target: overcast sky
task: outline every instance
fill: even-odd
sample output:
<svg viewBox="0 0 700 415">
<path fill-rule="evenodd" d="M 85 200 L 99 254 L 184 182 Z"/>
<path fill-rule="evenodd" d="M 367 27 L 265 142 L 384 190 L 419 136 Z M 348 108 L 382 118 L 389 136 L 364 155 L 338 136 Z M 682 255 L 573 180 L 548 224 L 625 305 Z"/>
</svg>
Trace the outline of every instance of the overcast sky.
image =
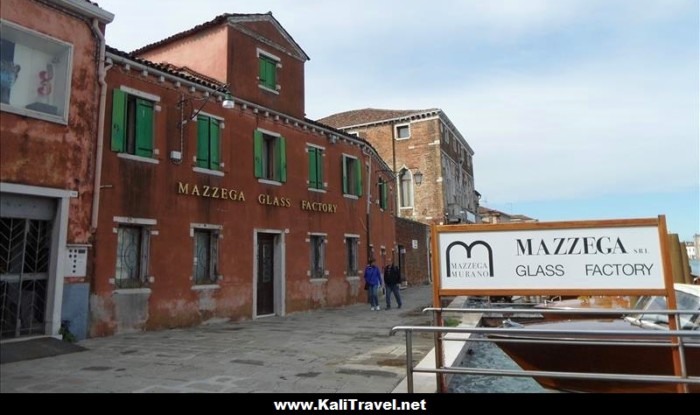
<svg viewBox="0 0 700 415">
<path fill-rule="evenodd" d="M 700 231 L 700 41 L 700 12 L 697 0 L 363 0 L 341 1 L 301 0 L 98 0 L 101 7 L 117 15 L 107 29 L 107 44 L 127 52 L 205 22 L 223 13 L 271 13 L 312 59 L 306 63 L 306 110 L 308 118 L 317 119 L 338 112 L 368 107 L 391 109 L 442 108 L 474 149 L 475 185 L 485 206 L 546 220 L 576 220 L 667 216 L 669 230 L 687 241 Z"/>
</svg>

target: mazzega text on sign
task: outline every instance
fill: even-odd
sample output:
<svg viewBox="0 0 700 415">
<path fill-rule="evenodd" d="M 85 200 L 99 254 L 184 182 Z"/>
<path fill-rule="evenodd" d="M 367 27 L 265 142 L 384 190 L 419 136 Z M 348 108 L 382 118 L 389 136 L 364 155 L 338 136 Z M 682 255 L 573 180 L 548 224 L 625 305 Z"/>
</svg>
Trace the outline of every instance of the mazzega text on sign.
<svg viewBox="0 0 700 415">
<path fill-rule="evenodd" d="M 582 289 L 661 289 L 665 287 L 658 226 L 636 226 L 632 227 L 601 227 L 479 232 L 444 232 L 437 235 L 440 255 L 440 286 L 444 289 L 559 289 L 567 290 Z"/>
</svg>

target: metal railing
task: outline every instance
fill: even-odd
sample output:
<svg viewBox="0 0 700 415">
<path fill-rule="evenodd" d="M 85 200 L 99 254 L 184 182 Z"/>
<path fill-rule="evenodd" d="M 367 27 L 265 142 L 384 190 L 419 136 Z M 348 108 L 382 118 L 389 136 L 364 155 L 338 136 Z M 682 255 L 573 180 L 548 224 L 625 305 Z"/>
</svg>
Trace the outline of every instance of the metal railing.
<svg viewBox="0 0 700 415">
<path fill-rule="evenodd" d="M 700 330 L 689 330 L 563 330 L 516 328 L 455 327 L 435 326 L 394 326 L 390 332 L 390 336 L 402 331 L 406 334 L 406 358 L 407 392 L 414 393 L 414 373 L 454 374 L 463 374 L 522 377 L 544 377 L 548 378 L 614 381 L 649 382 L 682 385 L 684 391 L 688 392 L 687 385 L 700 385 L 700 376 L 688 376 L 685 348 L 700 348 Z M 515 370 L 453 367 L 445 366 L 433 368 L 413 368 L 413 333 L 433 333 L 439 337 L 435 340 L 473 342 L 560 344 L 655 347 L 673 348 L 678 349 L 680 364 L 680 375 L 650 375 L 615 373 L 573 372 L 530 370 Z M 676 327 L 680 327 L 678 315 L 700 315 L 700 311 L 678 310 L 593 309 L 557 310 L 548 309 L 482 308 L 440 308 L 428 307 L 422 312 L 445 313 L 491 313 L 513 315 L 571 314 L 600 316 L 605 315 L 617 316 L 624 315 L 673 315 L 676 323 Z M 526 339 L 496 339 L 484 337 L 464 339 L 446 338 L 449 333 L 520 336 L 551 336 Z M 698 339 L 698 342 L 687 343 L 684 339 Z M 666 341 L 652 341 L 658 339 L 669 339 Z"/>
</svg>

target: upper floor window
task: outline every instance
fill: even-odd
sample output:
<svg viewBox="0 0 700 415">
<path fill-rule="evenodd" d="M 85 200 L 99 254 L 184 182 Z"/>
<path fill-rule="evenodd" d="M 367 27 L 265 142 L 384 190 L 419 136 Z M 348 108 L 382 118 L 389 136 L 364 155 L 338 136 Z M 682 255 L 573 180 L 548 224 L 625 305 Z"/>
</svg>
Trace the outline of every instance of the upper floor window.
<svg viewBox="0 0 700 415">
<path fill-rule="evenodd" d="M 264 133 L 258 129 L 254 133 L 254 166 L 256 178 L 271 180 L 279 182 L 286 182 L 287 175 L 286 152 L 285 138 L 281 136 Z"/>
<path fill-rule="evenodd" d="M 324 189 L 324 185 L 323 181 L 324 175 L 323 163 L 324 153 L 323 149 L 315 146 L 308 146 L 307 150 L 309 157 L 309 176 L 308 180 L 310 189 Z"/>
<path fill-rule="evenodd" d="M 362 172 L 360 166 L 360 162 L 357 158 L 343 154 L 342 167 L 342 184 L 343 194 L 356 196 L 358 197 L 362 195 Z"/>
<path fill-rule="evenodd" d="M 220 170 L 220 121 L 212 117 L 199 115 L 197 118 L 198 131 L 197 148 L 197 167 L 213 170 Z"/>
<path fill-rule="evenodd" d="M 394 128 L 396 128 L 396 139 L 406 139 L 410 138 L 410 124 L 407 124 L 403 125 L 398 125 Z"/>
<path fill-rule="evenodd" d="M 413 206 L 413 191 L 412 176 L 411 172 L 407 169 L 402 169 L 399 174 L 400 196 L 400 206 L 403 208 L 409 208 Z"/>
<path fill-rule="evenodd" d="M 70 93 L 72 46 L 69 44 L 0 19 L 0 108 L 5 111 L 41 119 L 66 123 Z"/>
<path fill-rule="evenodd" d="M 270 91 L 276 92 L 280 89 L 277 80 L 277 70 L 279 66 L 281 68 L 280 59 L 275 56 L 262 51 L 258 48 L 259 73 L 258 77 L 259 81 L 259 86 Z"/>
<path fill-rule="evenodd" d="M 128 93 L 121 89 L 113 89 L 112 127 L 111 150 L 118 152 L 149 158 L 153 157 L 154 139 L 154 122 L 155 98 L 151 97 L 144 93 Z"/>
<path fill-rule="evenodd" d="M 380 178 L 378 186 L 379 192 L 379 204 L 381 209 L 386 210 L 388 207 L 388 183 L 382 179 Z"/>
</svg>

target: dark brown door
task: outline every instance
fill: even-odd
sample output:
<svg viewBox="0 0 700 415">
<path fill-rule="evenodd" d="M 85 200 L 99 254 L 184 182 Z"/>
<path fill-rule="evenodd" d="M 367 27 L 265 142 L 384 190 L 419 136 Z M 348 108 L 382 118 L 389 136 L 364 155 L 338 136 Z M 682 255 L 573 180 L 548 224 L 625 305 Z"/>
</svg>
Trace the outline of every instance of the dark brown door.
<svg viewBox="0 0 700 415">
<path fill-rule="evenodd" d="M 258 263 L 257 288 L 257 315 L 266 315 L 274 313 L 274 243 L 275 235 L 269 234 L 258 234 L 258 244 L 257 249 L 258 255 L 257 259 Z"/>
</svg>

